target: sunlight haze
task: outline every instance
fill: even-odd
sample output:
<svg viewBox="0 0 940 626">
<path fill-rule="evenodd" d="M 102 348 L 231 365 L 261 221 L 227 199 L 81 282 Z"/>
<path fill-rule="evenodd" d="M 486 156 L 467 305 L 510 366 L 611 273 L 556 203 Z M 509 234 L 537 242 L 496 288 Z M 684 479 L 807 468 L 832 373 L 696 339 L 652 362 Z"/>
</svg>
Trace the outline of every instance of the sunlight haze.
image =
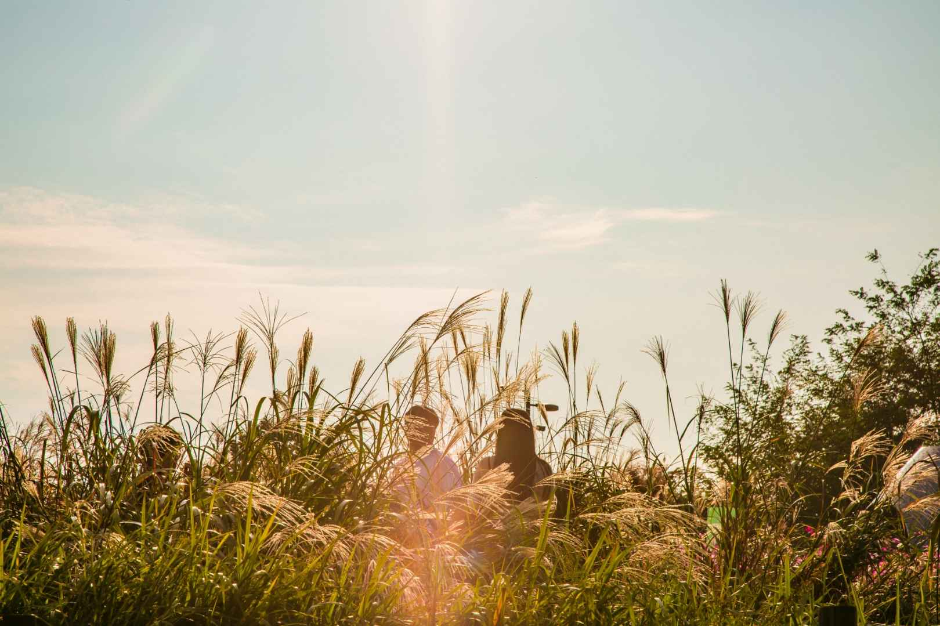
<svg viewBox="0 0 940 626">
<path fill-rule="evenodd" d="M 670 342 L 670 380 L 680 413 L 691 414 L 699 384 L 717 395 L 728 377 L 724 327 L 711 295 L 725 277 L 736 291 L 759 290 L 764 304 L 756 341 L 780 307 L 789 313 L 788 333 L 808 334 L 815 346 L 839 307 L 855 306 L 847 291 L 871 282 L 876 270 L 863 257 L 877 247 L 891 273 L 901 279 L 915 270 L 919 252 L 940 244 L 940 37 L 940 3 L 612 2 L 476 2 L 338 2 L 334 3 L 162 2 L 6 3 L 0 25 L 0 285 L 0 400 L 18 424 L 46 409 L 44 381 L 30 354 L 30 316 L 45 316 L 57 347 L 65 347 L 64 320 L 72 314 L 82 329 L 106 319 L 117 332 L 119 370 L 132 374 L 149 359 L 148 323 L 172 312 L 180 337 L 237 329 L 240 312 L 263 295 L 301 317 L 284 330 L 284 354 L 292 354 L 306 326 L 315 334 L 313 356 L 331 387 L 343 388 L 359 355 L 373 367 L 406 326 L 422 312 L 488 289 L 495 309 L 501 289 L 510 291 L 513 320 L 526 287 L 535 293 L 522 338 L 523 352 L 544 348 L 577 320 L 582 332 L 581 364 L 599 363 L 599 388 L 612 396 L 618 381 L 670 450 L 659 371 L 642 349 L 655 334 Z"/>
</svg>

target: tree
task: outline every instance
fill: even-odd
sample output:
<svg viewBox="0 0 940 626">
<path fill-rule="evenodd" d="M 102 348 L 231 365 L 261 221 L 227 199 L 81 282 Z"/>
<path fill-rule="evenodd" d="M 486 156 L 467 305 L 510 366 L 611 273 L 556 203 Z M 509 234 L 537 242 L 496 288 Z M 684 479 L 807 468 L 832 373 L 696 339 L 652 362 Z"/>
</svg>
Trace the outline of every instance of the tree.
<svg viewBox="0 0 940 626">
<path fill-rule="evenodd" d="M 940 292 L 940 260 L 937 247 L 921 255 L 921 263 L 906 285 L 899 285 L 890 278 L 876 249 L 866 257 L 882 270 L 871 291 L 863 287 L 849 292 L 865 305 L 869 319 L 857 319 L 844 309 L 838 310 L 839 321 L 827 329 L 824 341 L 830 348 L 830 359 L 837 365 L 847 364 L 860 341 L 872 326 L 878 329 L 876 340 L 858 355 L 851 369 L 857 380 L 867 378 L 871 389 L 862 412 L 861 428 L 882 429 L 893 439 L 897 439 L 909 419 L 929 411 L 940 414 Z"/>
<path fill-rule="evenodd" d="M 709 417 L 707 442 L 703 449 L 704 457 L 722 478 L 728 479 L 729 451 L 735 450 L 740 435 L 741 455 L 762 481 L 783 481 L 797 498 L 803 498 L 805 513 L 822 510 L 839 482 L 827 469 L 848 455 L 852 442 L 871 430 L 881 430 L 893 441 L 898 441 L 908 421 L 927 412 L 940 413 L 940 260 L 937 248 L 920 255 L 921 263 L 906 284 L 900 285 L 890 278 L 876 250 L 866 256 L 881 269 L 871 288 L 862 287 L 848 292 L 864 305 L 866 315 L 857 318 L 846 309 L 837 310 L 838 321 L 825 330 L 823 344 L 828 348 L 825 354 L 813 355 L 806 336 L 794 336 L 783 357 L 783 365 L 775 374 L 767 371 L 766 356 L 751 342 L 752 363 L 739 369 L 738 381 L 729 387 L 730 400 L 716 403 Z"/>
</svg>

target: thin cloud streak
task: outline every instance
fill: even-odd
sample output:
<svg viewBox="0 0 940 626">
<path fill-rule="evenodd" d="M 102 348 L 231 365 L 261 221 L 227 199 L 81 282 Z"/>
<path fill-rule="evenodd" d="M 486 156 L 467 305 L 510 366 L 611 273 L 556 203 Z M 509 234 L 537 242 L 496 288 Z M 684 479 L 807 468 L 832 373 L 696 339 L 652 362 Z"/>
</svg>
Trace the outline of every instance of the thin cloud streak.
<svg viewBox="0 0 940 626">
<path fill-rule="evenodd" d="M 51 193 L 32 188 L 0 189 L 0 248 L 10 252 L 0 256 L 0 269 L 33 274 L 46 271 L 138 272 L 153 275 L 170 275 L 179 283 L 207 282 L 256 284 L 307 284 L 323 281 L 399 277 L 425 277 L 446 275 L 455 269 L 449 265 L 412 263 L 330 266 L 320 263 L 299 245 L 281 242 L 276 245 L 257 246 L 195 233 L 172 222 L 172 217 L 182 212 L 172 198 L 163 197 L 157 204 L 137 205 L 112 204 L 81 195 Z M 229 217 L 243 212 L 231 206 L 212 207 L 200 202 L 199 210 L 211 209 Z"/>
<path fill-rule="evenodd" d="M 707 220 L 719 216 L 718 212 L 713 210 L 692 208 L 688 209 L 680 208 L 643 208 L 637 209 L 623 210 L 619 212 L 620 217 L 626 221 L 648 221 L 671 222 L 691 222 Z"/>
<path fill-rule="evenodd" d="M 697 222 L 711 219 L 719 215 L 718 211 L 696 208 L 649 208 L 627 209 L 568 207 L 548 202 L 529 202 L 519 206 L 506 209 L 500 226 L 514 233 L 528 232 L 538 247 L 539 252 L 556 252 L 581 250 L 602 244 L 610 239 L 609 235 L 616 226 L 625 222 L 646 222 L 683 223 Z"/>
</svg>

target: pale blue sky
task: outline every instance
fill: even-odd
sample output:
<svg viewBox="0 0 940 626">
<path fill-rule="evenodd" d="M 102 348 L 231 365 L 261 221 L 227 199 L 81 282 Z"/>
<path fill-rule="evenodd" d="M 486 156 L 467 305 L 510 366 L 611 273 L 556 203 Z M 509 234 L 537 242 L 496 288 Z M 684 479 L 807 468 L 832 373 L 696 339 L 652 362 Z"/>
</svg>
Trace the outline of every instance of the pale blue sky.
<svg viewBox="0 0 940 626">
<path fill-rule="evenodd" d="M 543 345 L 576 318 L 583 328 L 586 356 L 599 361 L 607 389 L 622 375 L 629 395 L 652 418 L 661 413 L 655 367 L 639 350 L 654 333 L 672 340 L 678 395 L 691 395 L 699 382 L 717 391 L 722 382 L 721 323 L 707 295 L 724 276 L 736 287 L 760 289 L 770 309 L 790 311 L 792 331 L 818 336 L 850 289 L 870 280 L 863 253 L 877 246 L 900 277 L 915 267 L 917 252 L 940 243 L 940 2 L 457 2 L 212 3 L 131 1 L 67 3 L 6 2 L 0 24 L 0 277 L 5 291 L 0 306 L 0 396 L 22 420 L 41 409 L 41 378 L 29 369 L 28 316 L 40 312 L 56 322 L 72 313 L 85 325 L 106 317 L 121 330 L 129 359 L 146 342 L 146 325 L 168 309 L 193 330 L 234 327 L 238 311 L 260 289 L 295 311 L 307 311 L 325 371 L 343 380 L 358 354 L 377 359 L 400 327 L 425 308 L 445 304 L 453 289 L 508 289 L 518 298 L 529 284 L 536 292 L 528 338 Z"/>
</svg>

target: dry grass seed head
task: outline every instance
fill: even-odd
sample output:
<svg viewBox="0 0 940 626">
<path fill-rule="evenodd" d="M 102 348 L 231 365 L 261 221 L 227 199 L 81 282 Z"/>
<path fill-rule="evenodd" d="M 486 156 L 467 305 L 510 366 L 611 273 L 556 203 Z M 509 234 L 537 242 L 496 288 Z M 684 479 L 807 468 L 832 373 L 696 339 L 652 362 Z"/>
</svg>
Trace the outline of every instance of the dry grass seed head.
<svg viewBox="0 0 940 626">
<path fill-rule="evenodd" d="M 48 335 L 48 330 L 45 322 L 41 316 L 34 316 L 31 321 L 32 328 L 36 337 L 43 354 L 47 359 L 51 360 L 52 358 Z"/>
<path fill-rule="evenodd" d="M 749 291 L 742 299 L 738 300 L 736 304 L 742 335 L 745 336 L 753 320 L 759 311 L 761 306 L 759 299 L 756 293 Z"/>
<path fill-rule="evenodd" d="M 291 550 L 297 550 L 320 556 L 320 551 L 325 547 L 329 547 L 331 564 L 337 566 L 349 559 L 351 552 L 351 541 L 346 530 L 336 525 L 320 525 L 314 515 L 309 514 L 296 525 L 283 527 L 269 537 L 265 545 L 266 549 L 272 552 L 279 552 Z"/>
<path fill-rule="evenodd" d="M 268 488 L 261 484 L 248 481 L 240 481 L 220 485 L 216 492 L 219 497 L 222 507 L 228 508 L 229 512 L 244 515 L 250 506 L 253 516 L 257 519 L 269 520 L 274 517 L 276 525 L 298 525 L 302 523 L 305 517 L 305 512 L 299 504 L 276 494 Z"/>
<path fill-rule="evenodd" d="M 643 349 L 643 353 L 649 355 L 658 365 L 662 376 L 666 377 L 668 366 L 668 354 L 669 348 L 668 344 L 663 340 L 662 336 L 655 336 L 648 342 L 647 346 Z"/>
<path fill-rule="evenodd" d="M 776 340 L 786 327 L 787 325 L 787 315 L 783 310 L 779 310 L 775 316 L 771 324 L 768 335 L 768 348 L 773 345 Z"/>
<path fill-rule="evenodd" d="M 73 364 L 77 362 L 78 338 L 77 325 L 73 317 L 68 317 L 66 321 L 66 335 L 68 339 L 71 354 L 73 362 Z"/>
<path fill-rule="evenodd" d="M 732 293 L 726 279 L 722 279 L 720 282 L 720 289 L 712 296 L 716 304 L 722 312 L 723 316 L 725 317 L 726 323 L 730 323 L 730 318 L 733 305 L 733 300 Z"/>
<path fill-rule="evenodd" d="M 852 380 L 852 406 L 855 413 L 859 414 L 863 405 L 873 399 L 877 398 L 883 391 L 880 374 L 876 371 L 869 369 L 856 375 Z"/>
</svg>

